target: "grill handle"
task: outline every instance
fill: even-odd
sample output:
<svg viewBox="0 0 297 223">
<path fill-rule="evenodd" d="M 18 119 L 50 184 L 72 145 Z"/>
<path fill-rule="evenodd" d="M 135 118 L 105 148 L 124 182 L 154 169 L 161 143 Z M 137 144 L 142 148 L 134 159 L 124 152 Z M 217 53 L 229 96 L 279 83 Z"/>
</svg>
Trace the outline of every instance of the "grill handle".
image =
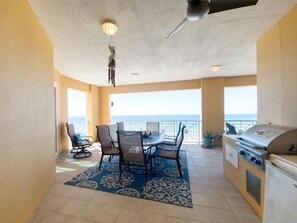
<svg viewBox="0 0 297 223">
<path fill-rule="evenodd" d="M 261 146 L 257 146 L 252 144 L 245 141 L 242 141 L 239 137 L 239 140 L 235 142 L 238 146 L 242 146 L 242 147 L 250 149 L 265 150 L 265 147 Z"/>
</svg>

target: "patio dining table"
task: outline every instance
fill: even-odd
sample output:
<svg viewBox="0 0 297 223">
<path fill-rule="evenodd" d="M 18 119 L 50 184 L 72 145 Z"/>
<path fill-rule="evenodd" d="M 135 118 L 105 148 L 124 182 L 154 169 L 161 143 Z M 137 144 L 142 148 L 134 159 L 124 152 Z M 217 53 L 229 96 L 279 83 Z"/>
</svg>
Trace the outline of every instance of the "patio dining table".
<svg viewBox="0 0 297 223">
<path fill-rule="evenodd" d="M 144 136 L 143 134 L 143 146 L 146 148 L 159 145 L 160 144 L 163 142 L 164 142 L 165 136 L 165 134 L 157 132 L 152 132 L 152 134 L 148 136 Z M 118 143 L 118 141 L 113 140 L 113 142 L 116 146 Z M 135 131 L 130 131 L 132 132 L 137 132 Z M 129 132 L 129 131 L 125 131 L 128 132 Z"/>
<path fill-rule="evenodd" d="M 165 135 L 165 134 L 157 132 L 153 132 L 151 135 L 144 137 L 143 138 L 143 146 L 145 147 L 149 147 L 156 146 L 160 144 L 164 141 Z"/>
<path fill-rule="evenodd" d="M 146 172 L 146 181 L 147 179 L 148 169 L 152 173 L 153 171 L 152 158 L 152 152 L 151 148 L 160 144 L 164 141 L 165 134 L 157 132 L 153 132 L 147 136 L 139 131 L 118 131 L 119 146 L 120 152 L 120 180 L 121 176 L 122 169 L 121 167 L 123 163 L 128 165 L 128 167 L 133 166 L 140 166 L 145 167 Z M 147 160 L 151 164 L 149 169 L 147 168 L 148 164 Z M 146 153 L 146 157 L 145 154 L 143 154 Z M 142 147 L 141 145 L 142 142 Z"/>
<path fill-rule="evenodd" d="M 143 146 L 144 150 L 149 149 L 155 146 L 157 146 L 162 143 L 163 143 L 165 138 L 165 134 L 157 132 L 152 132 L 152 134 L 148 136 L 143 136 Z M 150 172 L 153 173 L 154 173 L 152 161 L 152 159 L 150 159 Z M 149 155 L 152 156 L 152 152 L 153 151 L 149 150 Z"/>
</svg>

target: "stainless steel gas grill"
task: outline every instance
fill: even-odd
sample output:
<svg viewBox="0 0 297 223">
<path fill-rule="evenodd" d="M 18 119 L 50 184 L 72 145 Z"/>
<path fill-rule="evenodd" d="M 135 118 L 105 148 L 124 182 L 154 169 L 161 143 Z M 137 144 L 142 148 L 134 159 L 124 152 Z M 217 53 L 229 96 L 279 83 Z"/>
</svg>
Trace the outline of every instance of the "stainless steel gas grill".
<svg viewBox="0 0 297 223">
<path fill-rule="evenodd" d="M 260 125 L 256 125 L 247 130 L 238 138 L 236 142 L 238 146 L 238 152 L 241 157 L 260 169 L 265 171 L 265 161 L 270 153 L 279 154 L 292 154 L 297 155 L 297 128 L 265 124 Z"/>
</svg>

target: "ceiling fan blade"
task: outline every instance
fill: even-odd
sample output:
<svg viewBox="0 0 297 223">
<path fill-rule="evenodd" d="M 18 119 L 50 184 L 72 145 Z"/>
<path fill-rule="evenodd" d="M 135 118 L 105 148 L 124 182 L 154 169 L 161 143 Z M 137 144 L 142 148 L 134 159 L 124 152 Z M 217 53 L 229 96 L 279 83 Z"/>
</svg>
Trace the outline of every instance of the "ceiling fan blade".
<svg viewBox="0 0 297 223">
<path fill-rule="evenodd" d="M 188 21 L 187 17 L 186 19 L 185 17 L 180 24 L 165 38 L 167 39 L 171 37 L 177 33 Z"/>
<path fill-rule="evenodd" d="M 240 0 L 236 1 L 232 0 L 223 0 L 225 1 L 219 0 L 211 0 L 210 5 L 210 10 L 208 14 L 216 13 L 219 12 L 233 9 L 243 7 L 255 5 L 257 4 L 258 0 Z"/>
</svg>

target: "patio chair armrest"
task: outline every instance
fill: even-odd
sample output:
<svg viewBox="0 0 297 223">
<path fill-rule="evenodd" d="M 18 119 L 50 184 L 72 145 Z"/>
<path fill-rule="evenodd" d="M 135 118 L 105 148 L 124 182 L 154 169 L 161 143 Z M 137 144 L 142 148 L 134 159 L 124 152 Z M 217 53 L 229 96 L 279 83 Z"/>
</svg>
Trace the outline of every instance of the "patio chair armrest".
<svg viewBox="0 0 297 223">
<path fill-rule="evenodd" d="M 94 138 L 92 136 L 88 136 L 87 137 L 87 138 L 92 139 L 90 140 L 94 142 Z"/>
<path fill-rule="evenodd" d="M 164 144 L 165 145 L 172 146 L 176 146 L 176 145 L 175 141 L 163 141 L 161 145 Z"/>
<path fill-rule="evenodd" d="M 169 135 L 165 135 L 164 139 L 175 140 L 175 136 Z"/>
<path fill-rule="evenodd" d="M 90 141 L 93 141 L 94 142 L 94 138 L 92 136 L 87 136 L 88 135 L 80 134 L 81 135 L 81 137 L 83 140 L 86 139 Z M 90 140 L 91 139 L 91 140 Z"/>
</svg>

